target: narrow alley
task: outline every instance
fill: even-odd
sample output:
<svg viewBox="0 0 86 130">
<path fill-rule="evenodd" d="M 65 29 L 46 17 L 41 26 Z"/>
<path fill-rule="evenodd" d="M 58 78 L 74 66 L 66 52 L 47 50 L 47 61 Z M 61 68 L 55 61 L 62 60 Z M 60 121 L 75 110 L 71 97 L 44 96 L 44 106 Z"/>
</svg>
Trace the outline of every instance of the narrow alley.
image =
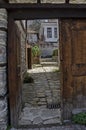
<svg viewBox="0 0 86 130">
<path fill-rule="evenodd" d="M 35 65 L 34 64 L 33 69 L 29 70 L 28 71 L 28 72 L 33 79 L 33 83 L 23 84 L 23 88 L 22 92 L 23 96 L 23 110 L 20 116 L 19 125 L 22 126 L 32 126 L 36 125 L 40 126 L 52 124 L 61 124 L 61 101 L 60 78 L 60 74 L 59 69 L 56 62 L 41 62 L 41 64 Z"/>
</svg>

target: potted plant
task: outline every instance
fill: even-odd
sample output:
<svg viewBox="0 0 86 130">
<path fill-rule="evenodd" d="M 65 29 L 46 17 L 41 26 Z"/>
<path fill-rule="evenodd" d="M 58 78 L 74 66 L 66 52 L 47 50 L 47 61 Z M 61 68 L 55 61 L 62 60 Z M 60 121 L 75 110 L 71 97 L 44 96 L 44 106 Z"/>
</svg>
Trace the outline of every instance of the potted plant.
<svg viewBox="0 0 86 130">
<path fill-rule="evenodd" d="M 31 63 L 36 64 L 40 64 L 40 49 L 38 45 L 36 45 L 32 47 L 32 60 L 33 62 Z"/>
</svg>

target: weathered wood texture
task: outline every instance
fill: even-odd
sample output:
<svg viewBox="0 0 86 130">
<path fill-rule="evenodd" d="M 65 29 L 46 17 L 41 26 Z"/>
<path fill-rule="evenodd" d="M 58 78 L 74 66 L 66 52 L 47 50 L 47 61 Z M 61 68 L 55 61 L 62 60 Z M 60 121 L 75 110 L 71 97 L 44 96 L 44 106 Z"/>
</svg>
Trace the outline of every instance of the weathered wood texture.
<svg viewBox="0 0 86 130">
<path fill-rule="evenodd" d="M 9 97 L 10 111 L 10 115 L 11 125 L 17 127 L 18 121 L 18 117 L 21 104 L 21 94 L 22 96 L 21 91 L 21 74 L 20 69 L 21 71 L 20 64 L 20 34 L 18 30 L 17 26 L 11 18 L 8 24 L 8 44 L 9 42 L 8 47 L 8 83 L 9 91 L 9 95 L 10 99 Z"/>
<path fill-rule="evenodd" d="M 0 4 L 0 8 L 5 8 L 9 11 L 8 12 L 12 13 L 12 17 L 14 17 L 14 19 L 18 20 L 27 19 L 25 20 L 29 19 L 27 20 L 32 19 L 46 19 L 50 18 L 48 19 L 52 18 L 50 19 L 59 18 L 86 18 L 86 4 L 35 4 L 25 3 L 19 4 L 19 3 L 17 4 Z"/>
<path fill-rule="evenodd" d="M 0 0 L 0 3 L 8 3 L 8 0 Z"/>
<path fill-rule="evenodd" d="M 62 90 L 63 96 L 63 100 L 64 106 L 66 110 L 67 115 L 64 116 L 71 116 L 70 115 L 70 114 L 68 115 L 68 111 L 71 112 L 72 109 L 75 108 L 79 108 L 86 107 L 86 20 L 77 20 L 79 19 L 74 20 L 70 19 L 71 20 L 63 19 L 65 20 L 60 20 L 60 50 L 61 54 L 60 56 L 62 68 L 62 73 L 63 79 L 62 84 L 63 88 Z"/>
</svg>

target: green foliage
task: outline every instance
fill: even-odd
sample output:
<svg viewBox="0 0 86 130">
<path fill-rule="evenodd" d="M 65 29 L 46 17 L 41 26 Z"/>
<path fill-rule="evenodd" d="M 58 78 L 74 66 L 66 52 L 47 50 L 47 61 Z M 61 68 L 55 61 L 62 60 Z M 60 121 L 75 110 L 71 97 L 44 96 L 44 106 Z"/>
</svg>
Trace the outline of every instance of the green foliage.
<svg viewBox="0 0 86 130">
<path fill-rule="evenodd" d="M 10 130 L 12 127 L 13 126 L 7 126 L 6 130 Z"/>
<path fill-rule="evenodd" d="M 32 47 L 32 53 L 33 57 L 39 56 L 40 54 L 40 50 L 38 46 L 36 45 Z"/>
<path fill-rule="evenodd" d="M 56 50 L 53 50 L 53 56 L 58 56 L 58 49 L 54 49 Z"/>
<path fill-rule="evenodd" d="M 30 74 L 26 73 L 24 77 L 23 83 L 33 83 L 34 81 L 32 77 L 28 75 Z"/>
<path fill-rule="evenodd" d="M 60 69 L 58 67 L 57 69 L 53 69 L 53 72 L 60 72 Z"/>
<path fill-rule="evenodd" d="M 33 30 L 37 32 L 39 32 L 39 31 L 41 24 L 40 20 L 33 20 L 33 22 L 29 25 L 31 26 L 29 26 L 31 30 Z"/>
<path fill-rule="evenodd" d="M 86 112 L 83 112 L 75 115 L 73 115 L 72 120 L 74 123 L 83 124 L 81 125 L 86 125 Z"/>
</svg>

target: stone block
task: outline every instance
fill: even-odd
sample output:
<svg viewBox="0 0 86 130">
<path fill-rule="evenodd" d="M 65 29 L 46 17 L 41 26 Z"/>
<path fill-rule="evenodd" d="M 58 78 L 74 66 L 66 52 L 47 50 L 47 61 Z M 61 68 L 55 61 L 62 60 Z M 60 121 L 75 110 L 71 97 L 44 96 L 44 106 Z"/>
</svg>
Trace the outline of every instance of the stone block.
<svg viewBox="0 0 86 130">
<path fill-rule="evenodd" d="M 7 92 L 7 90 L 6 81 L 2 82 L 0 82 L 0 96 L 4 96 Z"/>
<path fill-rule="evenodd" d="M 6 124 L 7 124 L 7 116 L 8 112 L 7 105 L 7 98 L 3 98 L 5 99 L 0 99 L 0 124 L 3 124 L 1 125 Z"/>
<path fill-rule="evenodd" d="M 44 124 L 60 124 L 61 122 L 62 121 L 58 118 L 54 118 L 56 119 L 51 119 L 44 121 Z"/>
<path fill-rule="evenodd" d="M 0 45 L 0 63 L 6 63 L 6 46 Z"/>
<path fill-rule="evenodd" d="M 0 28 L 6 28 L 7 30 L 7 11 L 4 9 L 0 9 Z"/>
<path fill-rule="evenodd" d="M 6 31 L 4 31 L 0 30 L 0 45 L 6 45 L 7 34 Z"/>
<path fill-rule="evenodd" d="M 42 119 L 40 117 L 36 117 L 33 121 L 33 124 L 42 124 Z"/>
<path fill-rule="evenodd" d="M 6 80 L 6 67 L 0 67 L 0 82 L 5 82 Z"/>
<path fill-rule="evenodd" d="M 7 130 L 7 123 L 3 123 L 5 124 L 0 124 L 0 130 Z"/>
</svg>

